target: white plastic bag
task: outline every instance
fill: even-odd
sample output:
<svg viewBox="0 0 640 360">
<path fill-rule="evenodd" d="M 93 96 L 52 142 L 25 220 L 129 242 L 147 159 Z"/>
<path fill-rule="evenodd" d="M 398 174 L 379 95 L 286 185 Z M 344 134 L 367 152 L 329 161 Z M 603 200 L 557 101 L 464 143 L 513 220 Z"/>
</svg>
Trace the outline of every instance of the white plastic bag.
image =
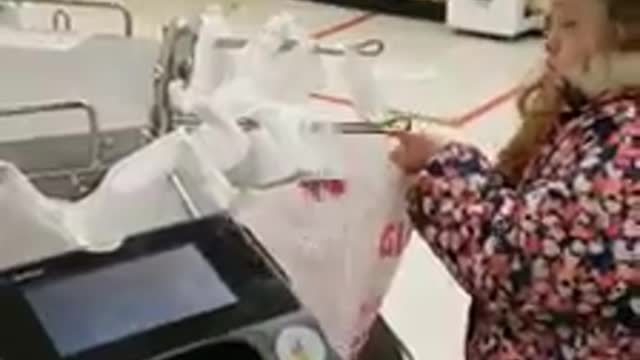
<svg viewBox="0 0 640 360">
<path fill-rule="evenodd" d="M 82 246 L 93 251 L 109 251 L 115 249 L 129 236 L 193 219 L 194 216 L 209 215 L 227 208 L 238 193 L 216 166 L 214 153 L 206 159 L 202 158 L 185 131 L 179 130 L 160 139 L 121 161 L 112 168 L 97 189 L 85 199 L 69 208 L 66 219 L 67 225 Z M 175 181 L 177 179 L 188 192 L 189 200 L 194 200 L 200 214 L 193 214 Z"/>
<path fill-rule="evenodd" d="M 267 104 L 255 112 L 255 118 L 273 137 L 284 153 L 283 161 L 287 162 L 296 169 L 297 173 L 318 178 L 339 178 L 343 175 L 341 156 L 332 146 L 336 135 L 326 118 L 314 114 L 300 106 L 290 106 L 271 104 Z M 327 126 L 316 126 L 321 123 L 326 123 Z"/>
<path fill-rule="evenodd" d="M 296 178 L 312 176 L 316 178 L 325 177 L 336 178 L 342 175 L 342 166 L 341 155 L 334 150 L 332 139 L 336 136 L 331 127 L 314 127 L 316 123 L 325 120 L 297 106 L 290 106 L 271 103 L 265 103 L 253 112 L 247 115 L 258 127 L 248 132 L 251 142 L 251 149 L 247 157 L 241 164 L 228 174 L 233 183 L 243 187 L 254 188 L 262 188 L 289 182 Z"/>
<path fill-rule="evenodd" d="M 294 291 L 317 317 L 332 343 L 344 358 L 351 358 L 364 344 L 368 330 L 373 322 L 398 266 L 400 257 L 409 238 L 409 227 L 405 219 L 403 177 L 387 159 L 388 141 L 381 137 L 338 137 L 334 145 L 343 155 L 345 179 L 310 181 L 301 186 L 290 186 L 262 194 L 257 200 L 237 211 L 239 219 L 250 227 L 291 277 Z"/>
<path fill-rule="evenodd" d="M 214 93 L 210 100 L 214 108 L 234 118 L 245 116 L 266 103 L 282 105 L 303 105 L 309 102 L 309 93 L 324 88 L 327 76 L 322 58 L 313 52 L 314 42 L 291 15 L 284 13 L 270 19 L 259 36 L 251 40 L 247 48 L 242 52 L 237 69 Z"/>
<path fill-rule="evenodd" d="M 236 72 L 234 55 L 230 50 L 215 46 L 216 39 L 233 36 L 230 27 L 223 15 L 223 11 L 220 6 L 211 6 L 200 17 L 201 25 L 194 51 L 193 73 L 189 85 L 182 80 L 176 80 L 169 84 L 169 92 L 172 106 L 183 113 L 191 113 L 197 102 L 205 101 L 221 86 L 235 77 Z"/>
<path fill-rule="evenodd" d="M 316 172 L 313 177 L 298 184 L 255 195 L 252 202 L 246 202 L 237 210 L 238 218 L 250 227 L 291 277 L 294 290 L 303 302 L 317 317 L 333 345 L 345 359 L 353 357 L 366 342 L 368 330 L 374 321 L 397 268 L 410 232 L 405 216 L 403 176 L 388 160 L 388 140 L 381 136 L 338 136 L 330 131 L 330 125 L 317 134 L 302 128 L 314 121 L 322 121 L 322 117 L 306 113 L 300 104 L 289 103 L 289 109 L 281 101 L 279 106 L 264 106 L 253 114 L 289 152 L 289 160 L 302 169 L 312 169 Z M 376 118 L 386 110 L 370 65 L 364 63 L 354 54 L 349 54 L 344 64 L 348 84 L 356 101 L 358 113 L 364 118 Z M 292 88 L 296 88 L 297 77 L 289 77 Z M 266 70 L 272 66 L 268 58 L 263 58 Z M 301 65 L 292 61 L 289 66 L 295 67 Z M 279 91 L 276 86 L 267 91 Z M 313 162 L 305 167 L 303 161 Z"/>
<path fill-rule="evenodd" d="M 293 16 L 287 13 L 283 13 L 270 19 L 259 36 L 252 41 L 247 52 L 247 64 L 245 68 L 249 77 L 253 79 L 258 90 L 266 99 L 276 102 L 294 104 L 306 103 L 310 93 L 324 88 L 326 80 L 326 72 L 321 57 L 313 52 L 314 42 Z"/>
<path fill-rule="evenodd" d="M 64 204 L 54 202 L 44 197 L 14 165 L 6 162 L 0 162 L 0 215 L 0 270 L 21 264 L 38 261 L 46 257 L 53 256 L 77 247 L 68 231 L 64 228 L 63 214 Z"/>
<path fill-rule="evenodd" d="M 248 135 L 251 140 L 251 147 L 247 158 L 235 168 L 227 174 L 230 180 L 235 184 L 244 188 L 262 188 L 274 186 L 280 183 L 285 182 L 297 176 L 297 171 L 291 162 L 287 160 L 287 155 L 283 148 L 278 145 L 272 135 L 268 131 L 263 128 L 257 128 L 248 132 Z"/>
<path fill-rule="evenodd" d="M 347 50 L 345 58 L 342 64 L 341 73 L 345 80 L 353 102 L 355 111 L 362 119 L 367 120 L 376 121 L 387 112 L 388 108 L 380 88 L 378 85 L 374 71 L 372 60 L 359 55 L 353 50 Z"/>
<path fill-rule="evenodd" d="M 246 158 L 251 148 L 251 141 L 249 137 L 237 122 L 237 117 L 232 115 L 221 106 L 217 109 L 215 104 L 210 98 L 205 101 L 196 101 L 194 104 L 194 112 L 203 123 L 190 135 L 191 141 L 206 159 L 212 160 L 218 168 L 224 172 L 228 171 L 236 166 Z"/>
<path fill-rule="evenodd" d="M 201 27 L 194 53 L 194 69 L 190 86 L 190 90 L 195 93 L 209 95 L 224 82 L 232 77 L 235 71 L 235 66 L 233 55 L 226 49 L 214 46 L 217 39 L 223 37 L 231 37 L 232 33 L 231 28 L 224 17 L 223 10 L 220 6 L 209 6 L 204 14 L 201 15 Z"/>
<path fill-rule="evenodd" d="M 244 159 L 230 171 L 225 170 L 231 181 L 241 187 L 250 188 L 254 187 L 261 188 L 284 182 L 305 173 L 315 172 L 319 168 L 318 161 L 317 146 L 309 143 L 301 143 L 301 134 L 300 127 L 308 120 L 302 112 L 303 105 L 308 102 L 309 93 L 322 87 L 325 79 L 325 69 L 320 57 L 312 52 L 313 42 L 292 16 L 285 13 L 270 19 L 260 34 L 250 42 L 243 59 L 242 72 L 235 72 L 234 78 L 216 90 L 206 104 L 210 112 L 214 111 L 227 119 L 250 121 L 256 122 L 259 126 L 245 133 L 250 145 Z M 196 111 L 201 120 L 207 118 Z M 231 136 L 239 137 L 236 130 Z"/>
</svg>

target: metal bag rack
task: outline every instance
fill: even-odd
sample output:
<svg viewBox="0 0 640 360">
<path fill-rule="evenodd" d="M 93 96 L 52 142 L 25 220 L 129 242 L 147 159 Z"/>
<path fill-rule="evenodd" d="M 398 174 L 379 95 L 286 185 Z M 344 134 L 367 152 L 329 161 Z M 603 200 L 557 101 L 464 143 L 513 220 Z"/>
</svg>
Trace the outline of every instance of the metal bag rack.
<svg viewBox="0 0 640 360">
<path fill-rule="evenodd" d="M 60 30 L 69 31 L 73 30 L 73 18 L 66 9 L 70 7 L 83 8 L 91 8 L 99 10 L 104 10 L 118 12 L 121 16 L 123 20 L 123 34 L 127 37 L 132 37 L 134 29 L 134 22 L 132 14 L 125 6 L 117 2 L 103 1 L 69 0 L 2 0 L 0 3 L 4 3 L 19 6 L 24 4 L 43 5 L 49 5 L 58 7 L 53 13 L 51 19 L 51 27 L 55 32 Z"/>
<path fill-rule="evenodd" d="M 132 14 L 125 6 L 116 2 L 76 0 L 0 0 L 0 4 L 12 11 L 29 11 L 25 4 L 52 6 L 51 33 L 11 27 L 0 28 L 7 33 L 5 43 L 0 44 L 0 64 L 5 70 L 5 89 L 0 89 L 0 122 L 12 128 L 8 121 L 29 121 L 34 128 L 44 127 L 37 135 L 27 134 L 15 139 L 5 137 L 0 142 L 0 158 L 15 163 L 44 195 L 71 200 L 76 200 L 85 196 L 94 189 L 112 164 L 148 143 L 152 138 L 149 134 L 148 112 L 154 99 L 151 92 L 152 70 L 158 48 L 157 42 L 133 38 L 134 21 Z M 123 23 L 122 35 L 78 34 L 73 32 L 73 19 L 68 8 L 89 8 L 121 14 Z M 48 130 L 57 129 L 56 121 L 66 122 L 74 113 L 82 113 L 88 129 L 86 133 L 76 130 L 61 133 L 56 130 L 50 136 Z M 124 55 L 113 58 L 107 55 L 119 52 Z M 62 48 L 56 48 L 56 41 L 60 41 Z M 130 78 L 132 85 L 125 83 Z"/>
<path fill-rule="evenodd" d="M 185 84 L 189 83 L 192 71 L 195 46 L 201 24 L 200 20 L 192 20 L 184 18 L 176 18 L 163 29 L 163 42 L 154 72 L 154 97 L 155 101 L 152 112 L 152 123 L 151 134 L 160 135 L 168 132 L 183 124 L 193 124 L 197 119 L 189 118 L 188 114 L 181 114 L 172 107 L 169 94 L 169 85 L 175 80 L 182 80 Z M 354 51 L 361 56 L 370 57 L 376 57 L 383 53 L 386 47 L 384 42 L 378 39 L 369 39 L 364 41 L 344 46 L 331 46 L 317 44 L 310 50 L 314 53 L 323 56 L 344 56 L 348 50 Z M 250 44 L 250 39 L 235 37 L 219 37 L 212 46 L 232 50 L 241 50 Z M 300 45 L 296 39 L 284 40 L 278 51 L 284 53 Z"/>
<path fill-rule="evenodd" d="M 48 170 L 38 170 L 28 171 L 27 175 L 34 184 L 40 189 L 45 189 L 50 193 L 71 195 L 76 194 L 80 195 L 88 193 L 90 189 L 94 187 L 107 169 L 106 164 L 102 156 L 102 140 L 96 110 L 91 104 L 81 100 L 69 100 L 67 101 L 55 101 L 47 103 L 19 105 L 11 107 L 0 108 L 0 118 L 10 118 L 18 116 L 54 112 L 81 111 L 86 114 L 89 127 L 89 134 L 90 142 L 87 151 L 89 161 L 85 167 L 73 168 L 64 168 Z"/>
</svg>

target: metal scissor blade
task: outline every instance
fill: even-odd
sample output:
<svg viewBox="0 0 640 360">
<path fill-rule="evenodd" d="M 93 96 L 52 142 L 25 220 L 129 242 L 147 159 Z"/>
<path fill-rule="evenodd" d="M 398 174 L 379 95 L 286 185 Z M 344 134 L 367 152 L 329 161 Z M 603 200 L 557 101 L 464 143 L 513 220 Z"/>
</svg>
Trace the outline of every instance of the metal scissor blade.
<svg viewBox="0 0 640 360">
<path fill-rule="evenodd" d="M 313 133 L 329 133 L 349 135 L 375 135 L 377 134 L 382 135 L 391 133 L 391 130 L 379 124 L 368 122 L 328 122 L 321 121 L 317 122 L 312 122 L 309 130 Z"/>
<path fill-rule="evenodd" d="M 336 132 L 347 135 L 384 135 L 389 134 L 393 131 L 375 123 L 365 122 L 342 122 L 340 123 L 334 123 L 333 125 Z"/>
</svg>

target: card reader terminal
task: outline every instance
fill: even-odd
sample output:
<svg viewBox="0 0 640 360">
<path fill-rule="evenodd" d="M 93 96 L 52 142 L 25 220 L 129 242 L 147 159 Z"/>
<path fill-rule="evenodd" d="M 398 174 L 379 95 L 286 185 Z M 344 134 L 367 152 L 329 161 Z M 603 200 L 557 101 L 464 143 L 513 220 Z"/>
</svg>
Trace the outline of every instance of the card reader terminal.
<svg viewBox="0 0 640 360">
<path fill-rule="evenodd" d="M 332 360 L 338 358 L 328 345 L 315 320 L 300 304 L 276 269 L 247 230 L 224 215 L 133 237 L 115 252 L 106 254 L 72 253 L 6 271 L 0 273 L 0 360 L 165 360 L 235 359 L 242 360 Z"/>
</svg>

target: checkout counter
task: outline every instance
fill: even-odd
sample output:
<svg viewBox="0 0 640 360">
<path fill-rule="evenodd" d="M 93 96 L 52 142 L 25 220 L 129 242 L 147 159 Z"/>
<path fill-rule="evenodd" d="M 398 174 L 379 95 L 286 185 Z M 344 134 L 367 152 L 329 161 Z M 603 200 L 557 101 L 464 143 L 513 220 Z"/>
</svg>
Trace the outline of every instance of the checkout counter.
<svg viewBox="0 0 640 360">
<path fill-rule="evenodd" d="M 338 359 L 328 346 L 317 324 L 288 289 L 286 281 L 264 254 L 249 233 L 227 217 L 219 216 L 133 237 L 117 251 L 105 254 L 71 253 L 2 272 L 0 278 L 0 357 L 6 360 L 38 359 L 43 360 L 153 359 L 182 360 L 213 359 L 261 359 L 266 360 L 289 359 Z"/>
<path fill-rule="evenodd" d="M 101 254 L 90 254 L 80 250 L 0 272 L 0 360 L 36 359 L 41 360 L 208 360 L 215 359 L 270 360 L 338 360 L 338 356 L 332 351 L 313 316 L 307 312 L 289 289 L 285 276 L 247 229 L 225 216 L 220 215 L 132 237 L 118 251 Z M 369 343 L 362 353 L 362 360 L 405 360 L 403 347 L 381 320 L 375 326 Z"/>
<path fill-rule="evenodd" d="M 287 277 L 247 228 L 225 215 L 216 215 L 132 236 L 115 251 L 91 253 L 64 245 L 39 254 L 32 259 L 0 270 L 0 360 L 208 360 L 215 359 L 262 360 L 338 360 L 337 355 L 328 344 L 316 320 L 300 303 L 287 284 Z M 5 119 L 20 116 L 26 126 L 8 127 L 0 132 L 0 158 L 16 164 L 44 195 L 72 200 L 80 199 L 93 189 L 112 164 L 171 128 L 165 87 L 168 83 L 158 76 L 158 58 L 174 71 L 183 71 L 173 55 L 153 42 L 129 37 L 131 16 L 125 16 L 125 37 L 91 36 L 81 40 L 65 34 L 57 34 L 58 42 L 44 46 L 36 33 L 20 35 L 18 30 L 6 28 L 10 45 L 0 40 L 0 64 L 3 69 L 3 83 L 17 86 L 0 88 L 0 118 Z M 409 358 L 408 352 L 381 319 L 374 327 L 371 339 L 361 355 L 363 360 L 400 360 Z M 92 6 L 83 1 L 47 1 L 64 5 Z M 151 127 L 147 122 L 149 108 L 154 108 Z M 35 243 L 47 243 L 47 239 L 30 239 Z M 86 117 L 72 117 L 74 112 Z"/>
</svg>

